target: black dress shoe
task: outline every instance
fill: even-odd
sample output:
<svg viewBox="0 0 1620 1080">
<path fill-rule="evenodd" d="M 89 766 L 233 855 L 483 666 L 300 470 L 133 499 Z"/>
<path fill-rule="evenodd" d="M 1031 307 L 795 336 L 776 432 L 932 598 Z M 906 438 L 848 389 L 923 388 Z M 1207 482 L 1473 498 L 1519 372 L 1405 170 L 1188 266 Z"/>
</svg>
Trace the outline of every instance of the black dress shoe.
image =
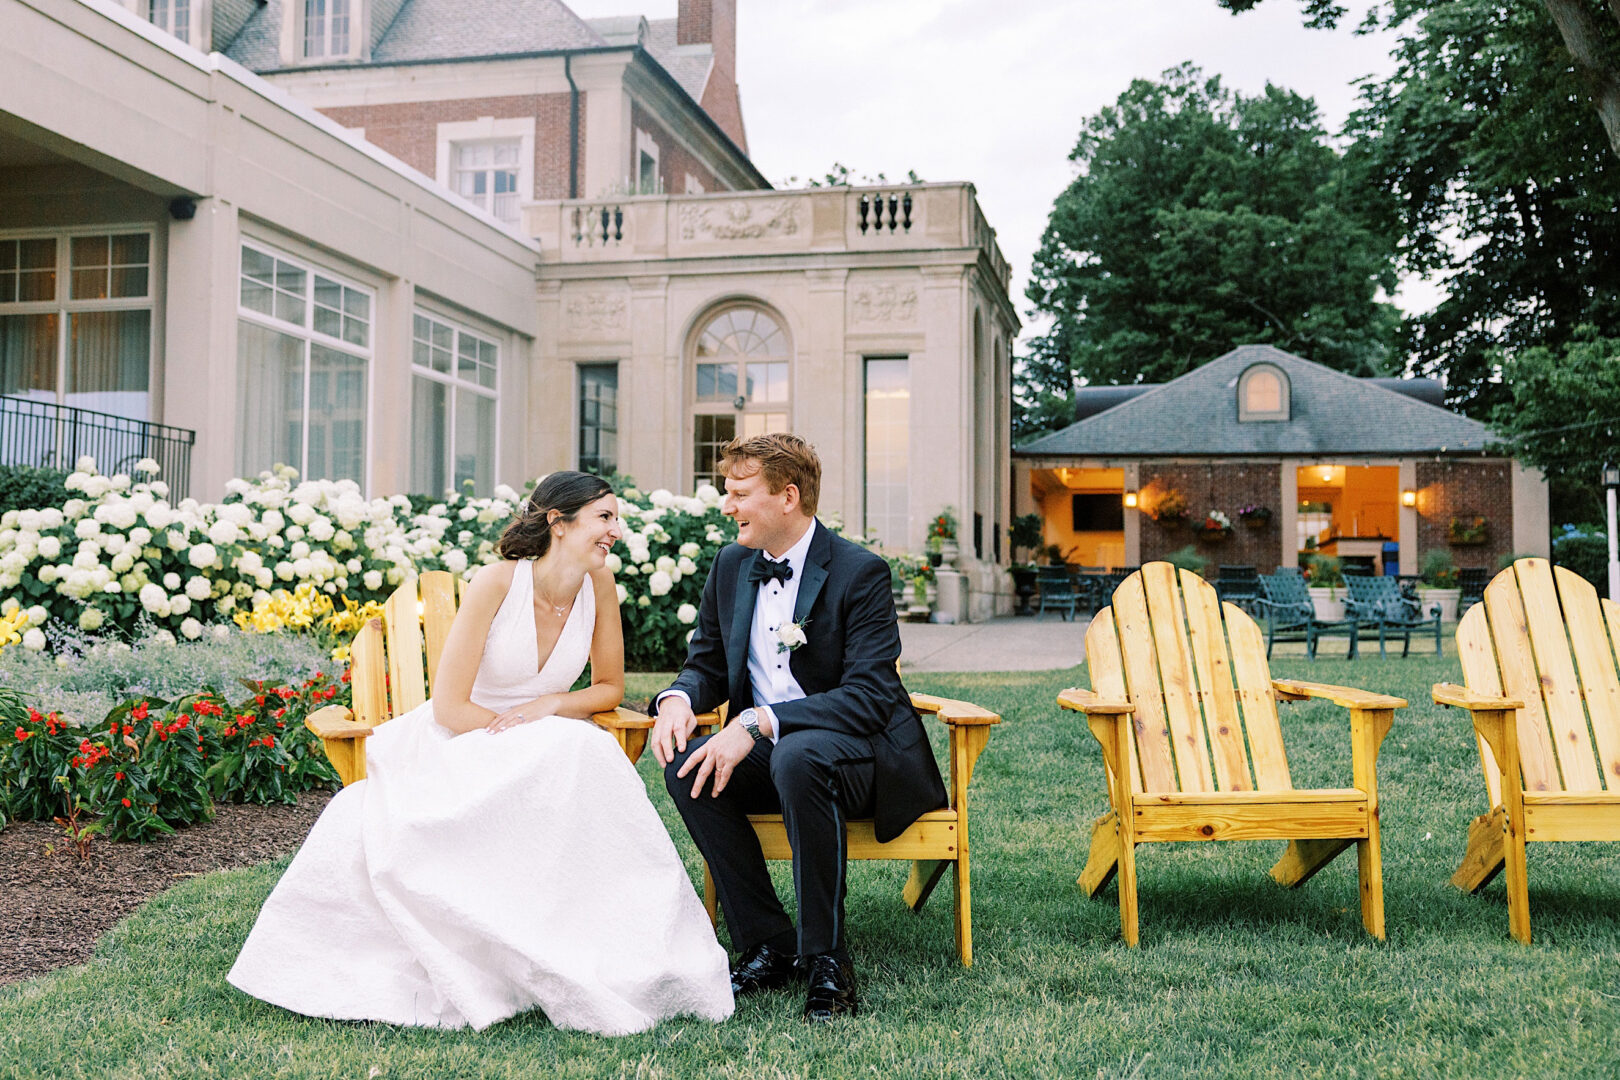
<svg viewBox="0 0 1620 1080">
<path fill-rule="evenodd" d="M 809 984 L 804 1009 L 804 1018 L 811 1023 L 827 1023 L 841 1016 L 855 1016 L 858 1011 L 858 1001 L 853 968 L 848 958 L 829 953 L 809 957 Z"/>
<path fill-rule="evenodd" d="M 731 969 L 731 986 L 733 994 L 738 997 L 754 991 L 774 989 L 787 985 L 799 973 L 795 956 L 777 949 L 767 944 L 760 944 L 743 954 Z"/>
</svg>

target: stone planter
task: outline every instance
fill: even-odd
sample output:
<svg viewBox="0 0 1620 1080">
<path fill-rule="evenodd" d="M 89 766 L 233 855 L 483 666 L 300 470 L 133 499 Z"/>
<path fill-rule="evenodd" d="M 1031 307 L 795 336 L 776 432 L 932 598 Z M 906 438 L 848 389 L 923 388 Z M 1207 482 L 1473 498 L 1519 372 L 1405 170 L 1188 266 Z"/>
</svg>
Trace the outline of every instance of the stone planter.
<svg viewBox="0 0 1620 1080">
<path fill-rule="evenodd" d="M 1420 587 L 1418 591 L 1421 614 L 1427 616 L 1431 607 L 1437 604 L 1441 607 L 1441 622 L 1456 622 L 1461 589 L 1457 588 L 1432 588 Z"/>
<path fill-rule="evenodd" d="M 1318 620 L 1326 621 L 1338 621 L 1344 619 L 1344 609 L 1343 598 L 1346 590 L 1342 588 L 1312 587 L 1308 589 Z"/>
</svg>

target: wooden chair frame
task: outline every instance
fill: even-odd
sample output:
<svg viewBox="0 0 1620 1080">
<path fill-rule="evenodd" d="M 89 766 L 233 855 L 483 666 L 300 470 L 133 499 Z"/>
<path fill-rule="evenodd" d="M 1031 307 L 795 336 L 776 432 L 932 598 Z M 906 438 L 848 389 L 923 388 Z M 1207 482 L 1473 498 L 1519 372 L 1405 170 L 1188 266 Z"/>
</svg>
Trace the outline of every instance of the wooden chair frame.
<svg viewBox="0 0 1620 1080">
<path fill-rule="evenodd" d="M 1526 844 L 1578 840 L 1620 841 L 1620 603 L 1599 597 L 1593 586 L 1569 570 L 1534 557 L 1520 560 L 1496 575 L 1457 626 L 1458 653 L 1467 686 L 1436 684 L 1432 691 L 1434 702 L 1470 710 L 1491 809 L 1470 824 L 1464 860 L 1450 881 L 1460 889 L 1477 893 L 1505 869 L 1510 934 L 1525 945 L 1531 943 Z"/>
<path fill-rule="evenodd" d="M 1104 755 L 1110 810 L 1093 823 L 1088 861 L 1077 883 L 1092 897 L 1118 874 L 1122 936 L 1131 947 L 1139 943 L 1136 846 L 1149 842 L 1280 839 L 1289 843 L 1270 875 L 1283 886 L 1298 887 L 1353 843 L 1357 848 L 1362 920 L 1369 934 L 1385 938 L 1376 759 L 1402 700 L 1346 687 L 1270 678 L 1260 627 L 1235 604 L 1221 602 L 1207 581 L 1167 563 L 1151 563 L 1123 583 L 1087 630 L 1086 653 L 1093 689 L 1065 689 L 1057 699 L 1062 708 L 1083 713 Z M 1274 702 L 1326 699 L 1349 710 L 1353 788 L 1296 790 L 1291 782 Z"/>
<path fill-rule="evenodd" d="M 953 870 L 955 932 L 958 955 L 964 967 L 973 966 L 968 789 L 977 760 L 1001 716 L 968 702 L 914 693 L 910 698 L 916 710 L 939 720 L 948 730 L 948 807 L 926 813 L 898 837 L 886 843 L 877 843 L 871 819 L 846 822 L 846 858 L 850 860 L 895 860 L 911 862 L 910 874 L 901 893 L 904 904 L 918 914 L 947 870 Z M 781 814 L 748 815 L 767 861 L 791 861 L 792 855 Z M 704 902 L 712 923 L 718 924 L 718 894 L 706 861 L 704 867 Z M 699 716 L 700 732 L 715 732 L 728 721 L 726 706 Z"/>
<path fill-rule="evenodd" d="M 306 726 L 322 739 L 325 751 L 345 786 L 366 777 L 364 741 L 377 726 L 427 701 L 459 599 L 458 579 L 447 571 L 431 571 L 403 582 L 385 603 L 385 613 L 359 629 L 350 646 L 351 679 L 353 708 L 332 704 L 308 716 Z M 591 720 L 613 734 L 633 762 L 644 748 L 653 720 L 630 710 L 622 708 L 594 715 Z"/>
</svg>

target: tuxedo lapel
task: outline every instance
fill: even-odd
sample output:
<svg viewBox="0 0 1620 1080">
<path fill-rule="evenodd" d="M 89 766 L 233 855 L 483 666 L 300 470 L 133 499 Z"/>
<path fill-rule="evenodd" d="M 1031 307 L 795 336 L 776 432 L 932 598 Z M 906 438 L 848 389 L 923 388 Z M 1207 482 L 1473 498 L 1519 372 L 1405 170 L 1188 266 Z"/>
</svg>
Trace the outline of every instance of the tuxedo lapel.
<svg viewBox="0 0 1620 1080">
<path fill-rule="evenodd" d="M 755 551 L 740 560 L 732 614 L 731 634 L 727 642 L 726 654 L 733 715 L 740 711 L 739 702 L 747 699 L 745 692 L 749 686 L 748 669 L 748 651 L 758 583 L 749 580 L 751 570 L 761 554 Z"/>
<path fill-rule="evenodd" d="M 815 532 L 806 556 L 803 575 L 794 607 L 793 621 L 802 627 L 828 576 L 828 566 L 831 556 L 831 544 L 830 533 L 818 522 L 813 526 Z"/>
</svg>

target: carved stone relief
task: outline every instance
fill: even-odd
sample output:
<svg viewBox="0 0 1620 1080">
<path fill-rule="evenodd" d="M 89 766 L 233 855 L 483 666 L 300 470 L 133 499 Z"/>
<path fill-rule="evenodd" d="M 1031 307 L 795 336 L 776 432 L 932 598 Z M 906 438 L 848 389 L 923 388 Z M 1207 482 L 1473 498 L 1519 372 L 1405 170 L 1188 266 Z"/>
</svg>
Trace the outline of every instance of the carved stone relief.
<svg viewBox="0 0 1620 1080">
<path fill-rule="evenodd" d="M 800 229 L 798 202 L 791 200 L 735 200 L 721 206 L 687 203 L 680 206 L 680 235 L 683 240 L 693 240 L 705 237 L 722 240 L 756 239 L 795 235 Z"/>
<path fill-rule="evenodd" d="M 565 302 L 565 311 L 569 330 L 576 333 L 594 333 L 625 329 L 628 303 L 622 294 L 607 292 L 592 292 L 572 296 Z"/>
<path fill-rule="evenodd" d="M 875 283 L 855 286 L 850 292 L 850 323 L 855 324 L 886 324 L 911 323 L 915 321 L 919 294 L 914 286 L 891 283 Z"/>
</svg>

